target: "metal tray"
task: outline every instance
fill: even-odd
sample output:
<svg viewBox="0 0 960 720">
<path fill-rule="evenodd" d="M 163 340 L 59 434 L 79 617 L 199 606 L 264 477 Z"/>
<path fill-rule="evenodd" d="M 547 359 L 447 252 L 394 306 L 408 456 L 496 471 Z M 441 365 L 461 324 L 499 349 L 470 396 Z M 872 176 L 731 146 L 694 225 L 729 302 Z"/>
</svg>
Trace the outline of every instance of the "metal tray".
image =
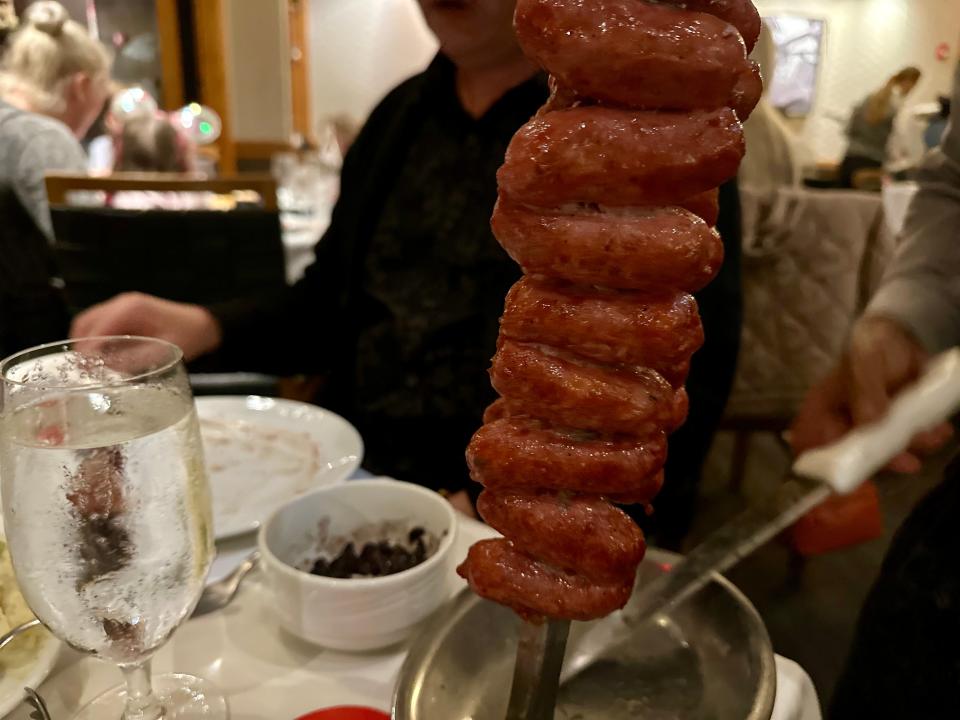
<svg viewBox="0 0 960 720">
<path fill-rule="evenodd" d="M 775 659 L 769 638 L 761 619 L 746 597 L 719 574 L 712 583 L 680 607 L 638 632 L 628 651 L 601 660 L 561 689 L 555 720 L 770 720 L 776 691 Z M 456 597 L 448 608 L 424 627 L 402 667 L 394 697 L 393 720 L 503 720 L 507 708 L 519 620 L 509 609 L 480 599 L 467 590 Z M 638 586 L 664 571 L 678 556 L 650 549 L 638 574 Z M 573 649 L 586 624 L 574 623 L 567 649 Z M 618 613 L 597 622 L 622 624 Z"/>
</svg>

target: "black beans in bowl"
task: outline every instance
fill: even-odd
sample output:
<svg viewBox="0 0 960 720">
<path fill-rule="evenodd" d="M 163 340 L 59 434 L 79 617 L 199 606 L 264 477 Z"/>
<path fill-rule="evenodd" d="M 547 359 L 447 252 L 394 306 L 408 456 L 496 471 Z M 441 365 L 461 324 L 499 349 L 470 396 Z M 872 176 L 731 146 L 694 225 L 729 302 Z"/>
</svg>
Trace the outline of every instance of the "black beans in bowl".
<svg viewBox="0 0 960 720">
<path fill-rule="evenodd" d="M 437 543 L 423 527 L 415 527 L 409 531 L 406 538 L 401 541 L 393 540 L 384 540 L 365 542 L 357 551 L 357 542 L 347 542 L 333 558 L 319 557 L 313 563 L 309 572 L 315 575 L 340 579 L 387 576 L 410 569 L 425 561 L 436 547 Z"/>
</svg>

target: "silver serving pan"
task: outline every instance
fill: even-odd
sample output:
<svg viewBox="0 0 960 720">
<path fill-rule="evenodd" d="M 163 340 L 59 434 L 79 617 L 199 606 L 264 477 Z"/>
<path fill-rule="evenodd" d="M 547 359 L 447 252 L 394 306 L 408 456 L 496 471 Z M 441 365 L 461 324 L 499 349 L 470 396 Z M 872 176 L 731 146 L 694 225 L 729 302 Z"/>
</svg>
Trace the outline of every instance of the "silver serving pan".
<svg viewBox="0 0 960 720">
<path fill-rule="evenodd" d="M 556 720 L 770 720 L 777 686 L 774 655 L 764 624 L 746 597 L 719 574 L 707 587 L 675 610 L 645 627 L 621 656 L 603 658 L 561 689 Z M 513 611 L 480 599 L 467 590 L 456 597 L 448 608 L 424 627 L 403 665 L 395 691 L 393 720 L 503 720 L 507 708 L 519 621 Z M 638 574 L 638 587 L 664 572 L 662 565 L 675 563 L 680 557 L 650 548 Z M 572 652 L 587 624 L 574 623 L 567 650 Z M 620 623 L 617 614 L 596 622 Z"/>
</svg>

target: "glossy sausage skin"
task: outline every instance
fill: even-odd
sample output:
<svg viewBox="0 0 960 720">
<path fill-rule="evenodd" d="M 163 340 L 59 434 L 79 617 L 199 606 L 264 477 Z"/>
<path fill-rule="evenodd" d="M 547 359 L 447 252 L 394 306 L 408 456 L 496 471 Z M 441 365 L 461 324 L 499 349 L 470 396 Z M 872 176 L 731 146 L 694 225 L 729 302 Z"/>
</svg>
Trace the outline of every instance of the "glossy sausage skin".
<svg viewBox="0 0 960 720">
<path fill-rule="evenodd" d="M 650 506 L 651 499 L 654 498 L 662 487 L 664 482 L 664 472 L 662 469 L 659 473 L 647 479 L 650 488 L 657 488 L 651 496 L 651 489 L 642 489 L 637 492 L 633 492 L 610 494 L 603 496 L 611 503 L 623 505 L 630 505 L 637 504 Z"/>
<path fill-rule="evenodd" d="M 516 133 L 508 148 L 504 164 L 497 173 L 501 194 L 516 202 L 537 207 L 556 207 L 573 203 L 593 203 L 605 206 L 675 205 L 691 197 L 716 187 L 735 175 L 745 150 L 742 129 L 734 111 L 728 108 L 684 114 L 629 111 L 598 107 L 579 107 L 548 113 L 531 120 Z"/>
<path fill-rule="evenodd" d="M 751 61 L 740 75 L 733 92 L 733 108 L 738 118 L 743 122 L 750 116 L 761 98 L 763 90 L 763 82 L 758 64 Z"/>
<path fill-rule="evenodd" d="M 536 277 L 523 277 L 508 293 L 501 322 L 501 338 L 548 345 L 568 350 L 602 364 L 645 366 L 655 370 L 676 387 L 682 384 L 689 368 L 689 358 L 703 343 L 703 333 L 696 302 L 692 296 L 686 293 L 650 294 L 604 290 Z"/>
<path fill-rule="evenodd" d="M 736 28 L 742 37 L 748 53 L 755 47 L 761 31 L 761 18 L 759 12 L 750 0 L 665 0 L 669 4 L 692 11 L 707 13 L 722 19 Z"/>
<path fill-rule="evenodd" d="M 556 425 L 612 434 L 625 434 L 640 437 L 648 436 L 660 430 L 672 431 L 682 423 L 686 413 L 678 407 L 679 396 L 684 395 L 683 391 L 675 391 L 665 379 L 653 370 L 642 368 L 634 372 L 626 372 L 576 359 L 559 353 L 545 351 L 543 347 L 506 340 L 501 345 L 494 358 L 491 373 L 492 384 L 505 401 L 512 414 L 528 414 Z"/>
<path fill-rule="evenodd" d="M 497 492 L 507 489 L 566 491 L 598 495 L 629 496 L 642 502 L 649 502 L 660 489 L 662 482 L 657 476 L 666 459 L 667 447 L 664 432 L 657 432 L 645 438 L 606 437 L 560 430 L 528 417 L 506 416 L 494 421 L 489 421 L 476 432 L 467 448 L 467 461 L 472 479 Z"/>
<path fill-rule="evenodd" d="M 667 428 L 668 433 L 676 429 L 685 422 L 689 413 L 689 397 L 685 387 L 680 387 L 676 392 L 674 398 L 674 426 Z"/>
<path fill-rule="evenodd" d="M 583 576 L 556 569 L 521 552 L 507 539 L 492 539 L 478 542 L 469 549 L 468 558 L 456 569 L 478 595 L 512 608 L 525 619 L 536 622 L 542 621 L 545 617 L 589 620 L 604 616 L 624 606 L 633 589 L 634 579 L 598 584 Z"/>
<path fill-rule="evenodd" d="M 550 90 L 550 94 L 547 101 L 536 113 L 534 117 L 539 117 L 555 111 L 567 109 L 578 106 L 585 101 L 575 91 L 560 84 L 555 77 L 550 76 L 548 80 L 548 86 Z M 591 101 L 586 104 L 593 104 Z"/>
<path fill-rule="evenodd" d="M 589 210 L 566 212 L 530 208 L 501 199 L 496 206 L 490 223 L 496 238 L 512 258 L 528 273 L 560 278 L 577 283 L 598 285 L 618 289 L 669 289 L 693 292 L 702 288 L 716 276 L 723 259 L 723 244 L 718 234 L 700 218 L 688 211 L 677 207 L 653 208 L 633 208 L 619 212 L 600 212 Z"/>
<path fill-rule="evenodd" d="M 560 569 L 578 573 L 598 583 L 613 583 L 632 580 L 645 551 L 643 533 L 624 512 L 597 497 L 540 492 L 507 491 L 499 494 L 486 490 L 478 497 L 477 508 L 482 518 L 528 554 Z"/>
<path fill-rule="evenodd" d="M 712 15 L 634 0 L 518 0 L 515 17 L 517 36 L 526 54 L 557 78 L 558 82 L 581 96 L 616 105 L 653 110 L 711 110 L 730 105 L 733 90 L 746 60 L 745 44 L 737 30 L 725 21 Z"/>
<path fill-rule="evenodd" d="M 496 398 L 485 410 L 483 417 L 483 424 L 486 425 L 512 416 L 503 398 Z"/>
<path fill-rule="evenodd" d="M 521 404 L 511 402 L 500 396 L 486 408 L 482 420 L 486 424 L 507 418 L 518 418 L 533 419 L 545 426 L 564 433 L 574 432 L 574 436 L 579 437 L 585 433 L 590 436 L 594 431 L 580 431 L 576 429 L 565 428 L 560 425 L 554 425 L 534 417 L 524 410 Z M 689 411 L 689 397 L 684 386 L 676 390 L 674 397 L 674 419 L 677 426 L 682 425 L 686 418 Z M 658 433 L 639 435 L 627 435 L 626 438 L 637 438 L 646 440 Z M 675 428 L 668 427 L 663 430 L 668 432 Z"/>
<path fill-rule="evenodd" d="M 712 227 L 716 226 L 719 216 L 719 190 L 716 188 L 685 199 L 677 204 L 681 207 L 691 212 L 705 221 L 708 226 Z"/>
</svg>

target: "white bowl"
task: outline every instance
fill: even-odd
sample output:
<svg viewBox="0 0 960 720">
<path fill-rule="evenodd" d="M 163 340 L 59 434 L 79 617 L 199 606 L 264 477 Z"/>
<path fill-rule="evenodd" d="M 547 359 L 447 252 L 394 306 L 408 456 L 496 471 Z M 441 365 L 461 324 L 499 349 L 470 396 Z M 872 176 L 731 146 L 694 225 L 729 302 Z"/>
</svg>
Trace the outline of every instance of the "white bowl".
<svg viewBox="0 0 960 720">
<path fill-rule="evenodd" d="M 416 626 L 447 600 L 450 574 L 456 559 L 452 552 L 458 525 L 453 507 L 437 493 L 416 485 L 387 479 L 349 481 L 341 485 L 327 487 L 294 500 L 277 510 L 261 529 L 258 538 L 265 577 L 273 595 L 273 605 L 282 627 L 297 637 L 328 648 L 351 651 L 361 651 L 385 647 L 405 639 Z M 391 522 L 409 529 L 420 525 L 440 541 L 436 551 L 424 562 L 406 571 L 382 577 L 343 579 L 315 576 L 303 570 L 317 555 L 324 538 L 351 538 L 356 530 Z"/>
</svg>

